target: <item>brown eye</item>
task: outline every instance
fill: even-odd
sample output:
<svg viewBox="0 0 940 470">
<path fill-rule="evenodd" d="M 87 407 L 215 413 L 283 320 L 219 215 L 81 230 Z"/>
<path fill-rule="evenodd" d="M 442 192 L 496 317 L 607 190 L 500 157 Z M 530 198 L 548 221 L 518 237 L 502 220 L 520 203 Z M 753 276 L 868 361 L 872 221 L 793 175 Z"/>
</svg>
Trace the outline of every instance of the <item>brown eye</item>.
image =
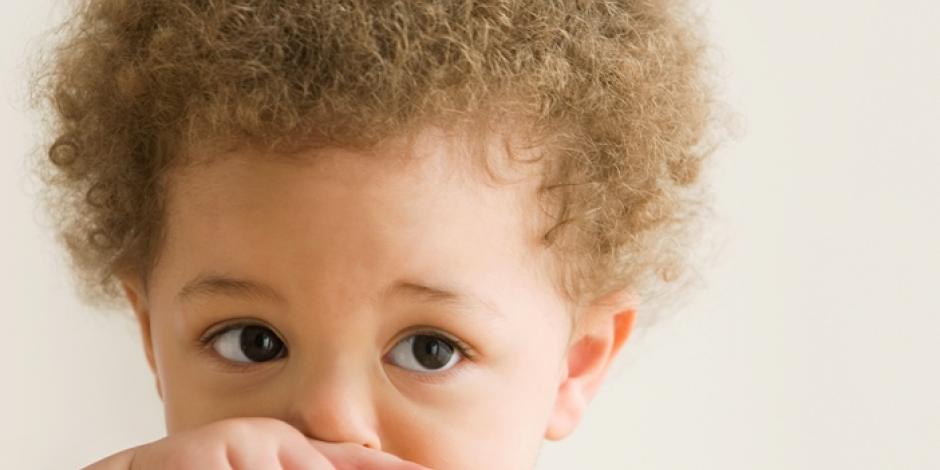
<svg viewBox="0 0 940 470">
<path fill-rule="evenodd" d="M 213 339 L 212 346 L 217 353 L 224 358 L 234 362 L 245 363 L 254 363 L 267 362 L 282 357 L 287 350 L 280 338 L 269 328 L 259 325 L 241 325 L 232 327 L 219 334 Z"/>
<path fill-rule="evenodd" d="M 449 369 L 458 363 L 461 358 L 461 353 L 453 342 L 443 337 L 425 334 L 416 334 L 402 340 L 389 353 L 389 361 L 399 367 L 416 372 L 436 372 Z"/>
</svg>

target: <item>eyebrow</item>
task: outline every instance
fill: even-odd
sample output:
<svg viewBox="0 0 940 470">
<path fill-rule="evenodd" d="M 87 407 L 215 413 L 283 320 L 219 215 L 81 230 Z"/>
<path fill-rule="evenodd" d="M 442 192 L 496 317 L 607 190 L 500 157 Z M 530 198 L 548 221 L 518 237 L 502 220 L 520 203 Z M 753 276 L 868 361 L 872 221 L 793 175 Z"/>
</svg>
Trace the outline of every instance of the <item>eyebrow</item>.
<svg viewBox="0 0 940 470">
<path fill-rule="evenodd" d="M 503 317 L 502 312 L 491 303 L 471 293 L 462 293 L 458 289 L 441 286 L 431 286 L 399 280 L 391 285 L 385 292 L 385 297 L 403 296 L 412 298 L 426 303 L 455 308 L 470 313 L 479 312 L 488 317 Z"/>
<path fill-rule="evenodd" d="M 286 303 L 285 299 L 273 288 L 264 284 L 244 279 L 238 279 L 212 273 L 200 275 L 187 283 L 177 294 L 178 301 L 183 302 L 189 301 L 196 297 L 222 295 L 223 296 L 249 298 L 273 301 L 279 303 Z"/>
<path fill-rule="evenodd" d="M 399 280 L 390 285 L 384 292 L 383 300 L 393 297 L 408 297 L 420 302 L 454 308 L 470 313 L 479 312 L 488 317 L 503 317 L 502 312 L 491 303 L 471 293 L 463 293 L 454 288 L 441 286 L 432 286 L 414 282 Z M 207 273 L 198 276 L 184 285 L 177 295 L 178 301 L 185 302 L 204 296 L 222 296 L 266 300 L 278 303 L 286 303 L 285 298 L 275 289 L 265 284 L 245 279 L 238 279 L 219 274 Z"/>
</svg>

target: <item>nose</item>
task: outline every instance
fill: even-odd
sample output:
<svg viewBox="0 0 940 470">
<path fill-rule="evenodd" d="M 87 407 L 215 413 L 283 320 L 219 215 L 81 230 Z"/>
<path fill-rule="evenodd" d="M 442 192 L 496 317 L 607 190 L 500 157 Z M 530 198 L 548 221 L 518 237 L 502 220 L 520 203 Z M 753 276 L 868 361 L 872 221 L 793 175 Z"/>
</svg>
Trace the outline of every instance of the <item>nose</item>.
<svg viewBox="0 0 940 470">
<path fill-rule="evenodd" d="M 381 450 L 382 446 L 376 427 L 376 417 L 368 386 L 363 380 L 356 380 L 348 374 L 344 374 L 334 368 L 334 374 L 310 374 L 292 397 L 292 404 L 287 421 L 310 438 L 327 442 L 360 444 L 371 449 Z"/>
</svg>

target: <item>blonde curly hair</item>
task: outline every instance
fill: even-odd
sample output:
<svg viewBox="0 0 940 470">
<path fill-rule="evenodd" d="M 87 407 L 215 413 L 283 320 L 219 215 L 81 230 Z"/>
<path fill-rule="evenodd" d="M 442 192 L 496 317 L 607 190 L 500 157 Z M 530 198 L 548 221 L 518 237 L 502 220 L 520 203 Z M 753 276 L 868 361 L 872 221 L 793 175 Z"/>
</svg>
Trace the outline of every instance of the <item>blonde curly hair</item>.
<svg viewBox="0 0 940 470">
<path fill-rule="evenodd" d="M 691 222 L 699 211 L 700 169 L 707 154 L 713 99 L 707 79 L 706 49 L 696 17 L 680 2 L 664 0 L 463 0 L 459 1 L 269 0 L 82 0 L 54 33 L 54 45 L 40 55 L 30 89 L 35 106 L 49 110 L 40 170 L 46 184 L 46 201 L 69 253 L 82 297 L 91 303 L 113 305 L 121 297 L 117 275 L 130 272 L 146 276 L 158 255 L 163 231 L 165 178 L 192 145 L 247 146 L 284 151 L 319 145 L 365 148 L 427 122 L 494 122 L 507 115 L 524 116 L 531 127 L 531 141 L 546 143 L 540 200 L 550 201 L 552 221 L 542 240 L 558 255 L 557 287 L 571 305 L 582 305 L 613 289 L 626 288 L 647 293 L 676 279 L 686 263 Z"/>
</svg>

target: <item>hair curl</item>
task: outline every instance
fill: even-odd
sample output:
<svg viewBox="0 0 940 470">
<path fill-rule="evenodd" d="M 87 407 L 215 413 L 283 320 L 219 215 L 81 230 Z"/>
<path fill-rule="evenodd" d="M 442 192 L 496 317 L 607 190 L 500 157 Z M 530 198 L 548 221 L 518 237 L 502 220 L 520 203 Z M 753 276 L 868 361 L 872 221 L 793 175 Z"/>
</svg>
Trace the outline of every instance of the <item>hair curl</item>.
<svg viewBox="0 0 940 470">
<path fill-rule="evenodd" d="M 120 297 L 116 276 L 122 272 L 147 273 L 159 252 L 163 217 L 163 179 L 189 146 L 210 142 L 286 148 L 316 141 L 339 146 L 367 146 L 439 117 L 522 115 L 532 124 L 532 134 L 550 142 L 540 194 L 553 200 L 553 223 L 543 239 L 557 252 L 559 290 L 576 306 L 617 288 L 648 289 L 675 279 L 686 263 L 686 242 L 698 203 L 694 197 L 703 159 L 712 152 L 706 145 L 713 102 L 705 71 L 706 48 L 693 15 L 681 3 L 665 0 L 576 1 L 560 0 L 367 1 L 363 0 L 82 0 L 57 31 L 60 38 L 40 60 L 31 84 L 33 101 L 50 106 L 48 151 L 40 161 L 49 203 L 86 301 L 110 305 Z"/>
</svg>

